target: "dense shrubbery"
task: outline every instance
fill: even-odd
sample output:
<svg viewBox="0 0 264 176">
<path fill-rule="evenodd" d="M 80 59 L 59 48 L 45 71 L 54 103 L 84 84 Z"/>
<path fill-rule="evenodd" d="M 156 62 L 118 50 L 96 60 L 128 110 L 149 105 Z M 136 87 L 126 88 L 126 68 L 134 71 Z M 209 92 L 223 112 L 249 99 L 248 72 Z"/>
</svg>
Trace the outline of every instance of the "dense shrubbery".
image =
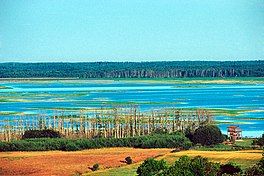
<svg viewBox="0 0 264 176">
<path fill-rule="evenodd" d="M 167 163 L 163 160 L 161 160 L 159 161 L 152 158 L 150 158 L 146 160 L 138 167 L 137 172 L 137 174 L 140 176 L 152 176 L 157 174 L 163 171 L 164 169 L 165 171 L 168 167 Z"/>
<path fill-rule="evenodd" d="M 43 130 L 31 130 L 25 131 L 24 135 L 22 137 L 23 139 L 34 138 L 60 138 L 61 136 L 61 134 L 57 131 L 56 131 L 49 129 L 45 129 Z"/>
<path fill-rule="evenodd" d="M 218 174 L 220 176 L 225 174 L 234 175 L 238 174 L 242 172 L 242 169 L 240 168 L 241 167 L 233 163 L 226 163 L 228 164 L 224 164 L 220 166 L 220 170 Z"/>
<path fill-rule="evenodd" d="M 225 176 L 229 175 L 238 176 L 264 176 L 264 157 L 256 164 L 243 172 L 240 166 L 239 166 L 234 163 L 221 164 L 208 161 L 208 159 L 200 156 L 197 156 L 193 158 L 186 156 L 181 156 L 173 165 L 169 166 L 167 164 L 164 160 L 159 161 L 152 158 L 146 160 L 138 167 L 137 172 L 139 176 Z"/>
<path fill-rule="evenodd" d="M 159 161 L 153 159 L 153 158 L 145 160 L 139 167 L 137 170 L 138 175 L 141 176 L 193 176 L 198 176 L 196 175 L 203 176 L 216 176 L 220 169 L 220 164 L 216 163 L 209 162 L 207 158 L 204 158 L 199 156 L 192 158 L 191 158 L 187 156 L 181 156 L 180 159 L 175 162 L 172 166 L 168 167 L 167 163 L 163 160 Z"/>
<path fill-rule="evenodd" d="M 145 136 L 141 136 L 126 138 L 117 139 L 115 138 L 107 138 L 85 139 L 69 139 L 59 138 L 53 139 L 49 138 L 31 139 L 27 139 L 8 142 L 0 142 L 0 151 L 36 151 L 55 150 L 72 151 L 86 149 L 108 147 L 127 147 L 150 148 L 178 148 L 178 147 L 186 149 L 190 148 L 192 144 L 183 134 L 177 133 L 171 134 L 157 134 Z"/>
<path fill-rule="evenodd" d="M 223 142 L 223 136 L 220 130 L 217 126 L 210 125 L 208 126 L 202 126 L 195 130 L 195 131 L 192 137 L 192 141 L 197 144 L 198 143 L 202 145 L 204 145 L 208 146 L 218 144 L 222 142 Z"/>
<path fill-rule="evenodd" d="M 197 156 L 193 158 L 191 158 L 187 156 L 181 156 L 173 165 L 169 166 L 168 166 L 166 162 L 162 160 L 160 161 L 154 160 L 153 158 L 145 160 L 139 167 L 137 170 L 138 175 L 141 176 L 213 176 L 234 175 L 238 175 L 242 173 L 242 171 L 240 167 L 234 164 L 230 163 L 225 164 L 221 165 L 218 163 L 211 162 L 206 158 L 199 156 Z"/>
<path fill-rule="evenodd" d="M 262 157 L 262 158 L 258 163 L 251 167 L 247 169 L 245 175 L 248 176 L 263 176 L 264 174 L 264 157 Z"/>
<path fill-rule="evenodd" d="M 199 156 L 192 158 L 191 158 L 187 156 L 183 156 L 178 160 L 171 166 L 169 168 L 158 174 L 156 175 L 161 176 L 176 176 L 174 175 L 181 176 L 206 176 L 204 175 L 211 176 L 216 176 L 218 172 L 220 167 L 218 163 L 209 162 L 207 158 L 204 158 Z"/>
<path fill-rule="evenodd" d="M 255 140 L 254 140 L 252 144 L 255 145 L 264 146 L 264 134 L 261 135 L 263 136 L 259 138 Z"/>
</svg>

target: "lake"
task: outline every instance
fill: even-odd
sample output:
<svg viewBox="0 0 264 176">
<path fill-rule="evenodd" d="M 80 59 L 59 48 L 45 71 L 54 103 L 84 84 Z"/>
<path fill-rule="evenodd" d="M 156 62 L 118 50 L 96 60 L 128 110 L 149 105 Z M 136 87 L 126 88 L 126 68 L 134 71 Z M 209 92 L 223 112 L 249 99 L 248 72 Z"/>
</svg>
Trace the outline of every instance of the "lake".
<svg viewBox="0 0 264 176">
<path fill-rule="evenodd" d="M 2 80 L 0 83 L 0 120 L 18 118 L 22 113 L 27 115 L 42 113 L 51 114 L 55 111 L 64 111 L 70 113 L 77 113 L 82 109 L 86 109 L 117 106 L 120 105 L 138 105 L 142 111 L 147 111 L 165 108 L 178 108 L 182 109 L 187 108 L 198 108 L 207 109 L 213 112 L 216 121 L 222 132 L 226 134 L 226 128 L 230 125 L 239 125 L 243 131 L 243 136 L 255 137 L 261 135 L 264 131 L 264 84 L 260 83 L 256 84 L 240 84 L 220 82 L 216 83 L 191 83 L 163 81 L 156 81 L 148 80 L 146 81 L 138 80 L 48 80 L 39 81 L 33 80 L 25 81 L 19 80 Z"/>
</svg>

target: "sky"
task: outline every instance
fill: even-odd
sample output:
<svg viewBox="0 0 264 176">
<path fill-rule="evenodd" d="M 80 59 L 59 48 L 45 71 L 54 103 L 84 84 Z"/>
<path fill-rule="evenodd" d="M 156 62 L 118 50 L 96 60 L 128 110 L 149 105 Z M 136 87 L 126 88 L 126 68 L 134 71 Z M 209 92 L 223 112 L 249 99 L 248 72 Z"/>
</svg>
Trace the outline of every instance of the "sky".
<svg viewBox="0 0 264 176">
<path fill-rule="evenodd" d="M 109 61 L 163 61 L 192 60 L 264 60 L 264 0 L 148 0 L 43 0 L 39 1 L 29 0 L 0 0 L 0 62 L 78 62 Z"/>
</svg>

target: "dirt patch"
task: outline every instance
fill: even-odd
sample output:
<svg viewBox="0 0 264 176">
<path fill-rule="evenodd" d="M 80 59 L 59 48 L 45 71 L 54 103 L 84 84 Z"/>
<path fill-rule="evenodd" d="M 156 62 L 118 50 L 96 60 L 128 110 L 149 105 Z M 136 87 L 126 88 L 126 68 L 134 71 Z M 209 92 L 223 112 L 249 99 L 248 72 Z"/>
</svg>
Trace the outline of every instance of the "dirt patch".
<svg viewBox="0 0 264 176">
<path fill-rule="evenodd" d="M 172 149 L 145 149 L 123 148 L 106 148 L 102 149 L 96 149 L 73 152 L 54 151 L 36 152 L 4 152 L 0 153 L 0 175 L 26 175 L 35 176 L 66 175 L 73 175 L 74 173 L 78 173 L 91 172 L 90 168 L 93 164 L 98 163 L 102 169 L 107 168 L 118 167 L 127 164 L 123 162 L 125 157 L 131 156 L 134 162 L 139 162 L 144 160 L 150 157 L 155 157 L 159 155 L 163 155 L 170 152 Z"/>
</svg>

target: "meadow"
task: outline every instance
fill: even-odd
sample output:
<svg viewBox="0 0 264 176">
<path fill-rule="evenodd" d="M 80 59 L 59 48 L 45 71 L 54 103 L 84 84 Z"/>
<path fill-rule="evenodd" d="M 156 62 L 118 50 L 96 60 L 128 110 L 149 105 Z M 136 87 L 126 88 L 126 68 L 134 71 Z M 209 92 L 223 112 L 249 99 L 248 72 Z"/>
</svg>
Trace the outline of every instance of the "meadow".
<svg viewBox="0 0 264 176">
<path fill-rule="evenodd" d="M 94 149 L 72 152 L 55 151 L 37 152 L 0 152 L 0 158 L 1 166 L 0 173 L 4 174 L 8 173 L 14 175 L 67 175 L 79 175 L 81 174 L 95 176 L 124 176 L 122 175 L 132 176 L 136 175 L 136 170 L 140 163 L 147 158 L 152 157 L 159 159 L 164 159 L 171 164 L 182 155 L 187 155 L 192 157 L 200 155 L 201 156 L 207 157 L 212 161 L 224 163 L 230 162 L 236 162 L 244 168 L 257 162 L 262 156 L 262 150 L 228 151 L 221 152 L 211 151 L 200 151 L 194 150 L 182 151 L 174 153 L 171 153 L 172 149 L 146 149 L 124 148 L 103 148 L 101 149 Z M 127 165 L 124 160 L 126 156 L 131 156 L 134 163 L 130 165 Z M 100 164 L 100 169 L 94 172 L 90 169 L 94 163 Z"/>
<path fill-rule="evenodd" d="M 186 155 L 191 157 L 200 156 L 209 158 L 210 161 L 222 163 L 222 164 L 230 162 L 234 162 L 241 166 L 242 168 L 246 168 L 251 165 L 255 164 L 257 161 L 261 159 L 262 155 L 262 151 L 260 150 L 256 150 L 232 151 L 227 151 L 223 152 L 217 151 L 205 151 L 190 150 L 186 151 L 183 151 L 175 153 L 167 153 L 163 155 L 155 157 L 159 160 L 163 159 L 169 163 L 169 164 L 173 164 L 180 156 Z M 127 165 L 115 168 L 106 169 L 104 170 L 100 170 L 96 172 L 89 172 L 83 175 L 90 176 L 120 176 L 125 175 L 130 176 L 134 176 L 136 175 L 136 171 L 138 167 L 142 162 L 141 162 L 130 165 Z"/>
</svg>

